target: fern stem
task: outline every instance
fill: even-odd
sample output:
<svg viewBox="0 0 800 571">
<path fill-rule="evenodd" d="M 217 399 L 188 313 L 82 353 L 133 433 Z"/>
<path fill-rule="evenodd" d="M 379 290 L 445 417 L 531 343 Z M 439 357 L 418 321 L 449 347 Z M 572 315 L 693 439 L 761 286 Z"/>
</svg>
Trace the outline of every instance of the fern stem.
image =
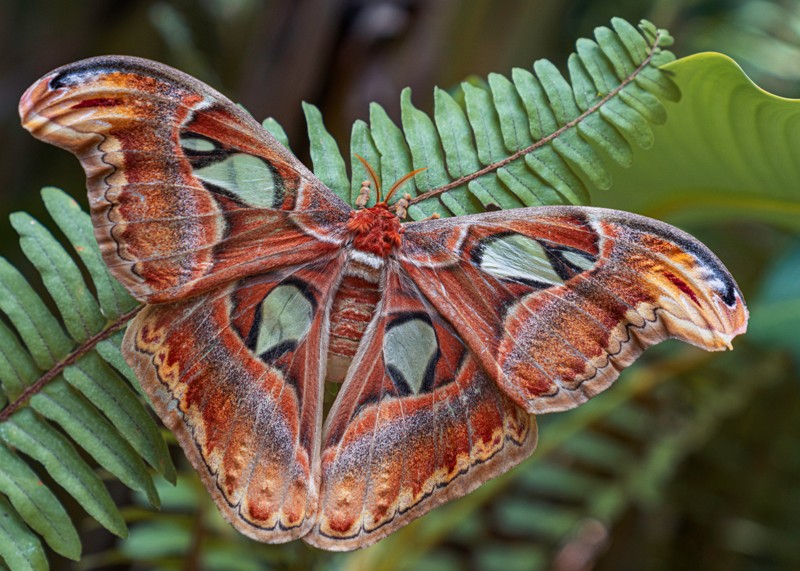
<svg viewBox="0 0 800 571">
<path fill-rule="evenodd" d="M 33 396 L 38 393 L 51 381 L 63 372 L 65 368 L 73 364 L 83 356 L 95 348 L 97 344 L 106 339 L 124 327 L 145 305 L 140 305 L 122 315 L 108 326 L 92 336 L 79 346 L 66 357 L 57 363 L 23 391 L 19 396 L 8 404 L 0 413 L 0 423 L 7 421 L 19 408 Z"/>
<path fill-rule="evenodd" d="M 487 166 L 468 175 L 463 176 L 447 184 L 429 191 L 409 200 L 409 206 L 425 200 L 431 198 L 468 183 L 484 175 L 495 171 L 549 143 L 568 130 L 576 126 L 589 116 L 596 112 L 605 104 L 616 96 L 642 72 L 650 63 L 658 51 L 662 32 L 659 31 L 655 38 L 647 55 L 640 65 L 617 86 L 608 93 L 598 102 L 551 134 L 501 160 Z"/>
</svg>

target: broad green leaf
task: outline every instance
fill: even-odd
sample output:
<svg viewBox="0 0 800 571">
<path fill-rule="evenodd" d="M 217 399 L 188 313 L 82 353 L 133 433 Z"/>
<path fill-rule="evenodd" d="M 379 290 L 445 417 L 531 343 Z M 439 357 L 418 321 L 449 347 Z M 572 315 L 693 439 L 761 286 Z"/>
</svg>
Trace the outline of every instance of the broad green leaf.
<svg viewBox="0 0 800 571">
<path fill-rule="evenodd" d="M 793 244 L 784 255 L 774 262 L 771 269 L 767 272 L 758 294 L 751 304 L 751 325 L 748 338 L 774 348 L 785 348 L 791 351 L 799 365 L 800 363 L 800 304 L 800 239 L 795 239 Z"/>
<path fill-rule="evenodd" d="M 667 64 L 666 68 L 684 95 L 678 103 L 667 103 L 668 121 L 662 126 L 654 127 L 655 141 L 650 149 L 635 149 L 633 165 L 629 170 L 610 165 L 614 184 L 612 191 L 593 193 L 594 204 L 639 212 L 656 218 L 682 222 L 743 218 L 764 221 L 795 231 L 800 231 L 800 140 L 800 101 L 784 99 L 761 90 L 749 80 L 735 62 L 718 53 L 702 53 Z"/>
</svg>

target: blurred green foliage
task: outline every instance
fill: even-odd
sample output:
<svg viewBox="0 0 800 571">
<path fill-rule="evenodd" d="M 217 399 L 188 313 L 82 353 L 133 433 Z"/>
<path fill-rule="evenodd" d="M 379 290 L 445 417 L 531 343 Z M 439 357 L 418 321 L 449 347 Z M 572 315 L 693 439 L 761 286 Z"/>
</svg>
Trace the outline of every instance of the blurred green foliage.
<svg viewBox="0 0 800 571">
<path fill-rule="evenodd" d="M 351 554 L 327 554 L 296 543 L 278 546 L 257 544 L 238 535 L 221 519 L 179 451 L 179 486 L 161 485 L 162 511 L 154 511 L 143 498 L 111 486 L 131 530 L 127 540 L 118 540 L 88 523 L 81 529 L 86 553 L 78 565 L 51 558 L 52 568 L 107 569 L 463 569 L 788 569 L 800 566 L 800 378 L 800 289 L 797 211 L 800 195 L 797 173 L 772 166 L 747 183 L 747 201 L 738 203 L 709 182 L 704 190 L 718 202 L 699 201 L 696 191 L 666 195 L 669 177 L 702 179 L 752 160 L 798 165 L 798 121 L 780 138 L 740 149 L 733 165 L 715 153 L 721 149 L 705 139 L 707 117 L 684 115 L 691 136 L 678 142 L 656 137 L 655 154 L 662 159 L 664 146 L 685 151 L 681 161 L 665 159 L 658 181 L 645 169 L 614 172 L 617 185 L 593 200 L 681 223 L 716 251 L 740 282 L 753 313 L 752 329 L 732 354 L 711 357 L 670 343 L 651 351 L 608 392 L 577 410 L 541 419 L 542 442 L 533 460 L 464 498 L 434 512 L 371 549 Z M 63 63 L 102 53 L 123 53 L 157 59 L 199 77 L 245 105 L 256 117 L 276 116 L 297 153 L 308 160 L 301 99 L 319 106 L 331 133 L 344 149 L 354 119 L 368 119 L 370 101 L 379 101 L 396 121 L 400 115 L 400 89 L 412 86 L 418 108 L 432 110 L 433 84 L 448 88 L 472 74 L 484 76 L 547 58 L 564 69 L 575 40 L 617 15 L 635 23 L 642 16 L 673 32 L 678 57 L 709 49 L 731 55 L 760 87 L 786 97 L 800 98 L 800 7 L 796 1 L 734 0 L 542 0 L 538 1 L 310 0 L 287 2 L 203 0 L 88 2 L 3 0 L 0 4 L 0 126 L 4 141 L 0 164 L 0 211 L 27 210 L 43 217 L 38 188 L 56 183 L 84 202 L 84 176 L 72 156 L 34 141 L 19 127 L 15 109 L 18 97 L 35 78 Z M 21 259 L 9 225 L 0 223 L 0 253 L 15 262 Z M 731 118 L 758 130 L 771 118 L 743 116 L 755 111 L 725 108 Z M 724 147 L 752 141 L 733 132 Z"/>
</svg>

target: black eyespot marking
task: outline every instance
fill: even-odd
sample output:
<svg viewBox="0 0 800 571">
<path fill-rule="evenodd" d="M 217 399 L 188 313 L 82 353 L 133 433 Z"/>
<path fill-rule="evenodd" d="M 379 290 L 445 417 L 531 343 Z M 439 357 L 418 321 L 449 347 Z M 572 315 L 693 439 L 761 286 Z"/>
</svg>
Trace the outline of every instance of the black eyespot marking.
<svg viewBox="0 0 800 571">
<path fill-rule="evenodd" d="M 592 268 L 597 262 L 597 258 L 586 252 L 573 248 L 567 246 L 551 244 L 545 241 L 539 241 L 546 252 L 556 273 L 565 281 Z"/>
<path fill-rule="evenodd" d="M 697 240 L 686 234 L 665 224 L 656 222 L 648 224 L 635 220 L 613 220 L 619 225 L 639 232 L 652 234 L 667 241 L 672 242 L 688 252 L 698 260 L 718 283 L 713 285 L 714 289 L 728 307 L 735 307 L 737 302 L 737 295 L 741 298 L 741 293 L 732 277 L 728 271 L 710 250 Z"/>
<path fill-rule="evenodd" d="M 259 357 L 262 361 L 274 364 L 282 356 L 287 353 L 294 351 L 297 347 L 298 343 L 292 340 L 287 340 L 276 345 L 261 353 Z"/>
</svg>

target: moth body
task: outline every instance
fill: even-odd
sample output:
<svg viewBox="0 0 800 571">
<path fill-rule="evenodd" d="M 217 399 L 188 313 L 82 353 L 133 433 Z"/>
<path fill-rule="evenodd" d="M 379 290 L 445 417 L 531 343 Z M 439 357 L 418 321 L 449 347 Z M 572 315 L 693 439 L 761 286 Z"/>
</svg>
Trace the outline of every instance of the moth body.
<svg viewBox="0 0 800 571">
<path fill-rule="evenodd" d="M 386 260 L 402 242 L 403 229 L 396 214 L 392 213 L 383 201 L 370 208 L 363 208 L 351 213 L 346 229 L 350 232 L 350 239 L 346 249 L 346 259 L 342 272 L 343 278 L 332 303 L 330 315 L 330 338 L 328 351 L 327 380 L 334 382 L 343 381 L 365 331 L 374 314 L 376 306 L 381 297 L 381 284 Z"/>
<path fill-rule="evenodd" d="M 376 268 L 358 259 L 358 255 L 352 256 L 352 251 L 343 270 L 344 276 L 332 302 L 330 313 L 330 332 L 328 352 L 327 380 L 333 382 L 343 381 L 363 335 L 374 314 L 375 308 L 381 296 L 380 283 L 382 268 Z"/>
</svg>

